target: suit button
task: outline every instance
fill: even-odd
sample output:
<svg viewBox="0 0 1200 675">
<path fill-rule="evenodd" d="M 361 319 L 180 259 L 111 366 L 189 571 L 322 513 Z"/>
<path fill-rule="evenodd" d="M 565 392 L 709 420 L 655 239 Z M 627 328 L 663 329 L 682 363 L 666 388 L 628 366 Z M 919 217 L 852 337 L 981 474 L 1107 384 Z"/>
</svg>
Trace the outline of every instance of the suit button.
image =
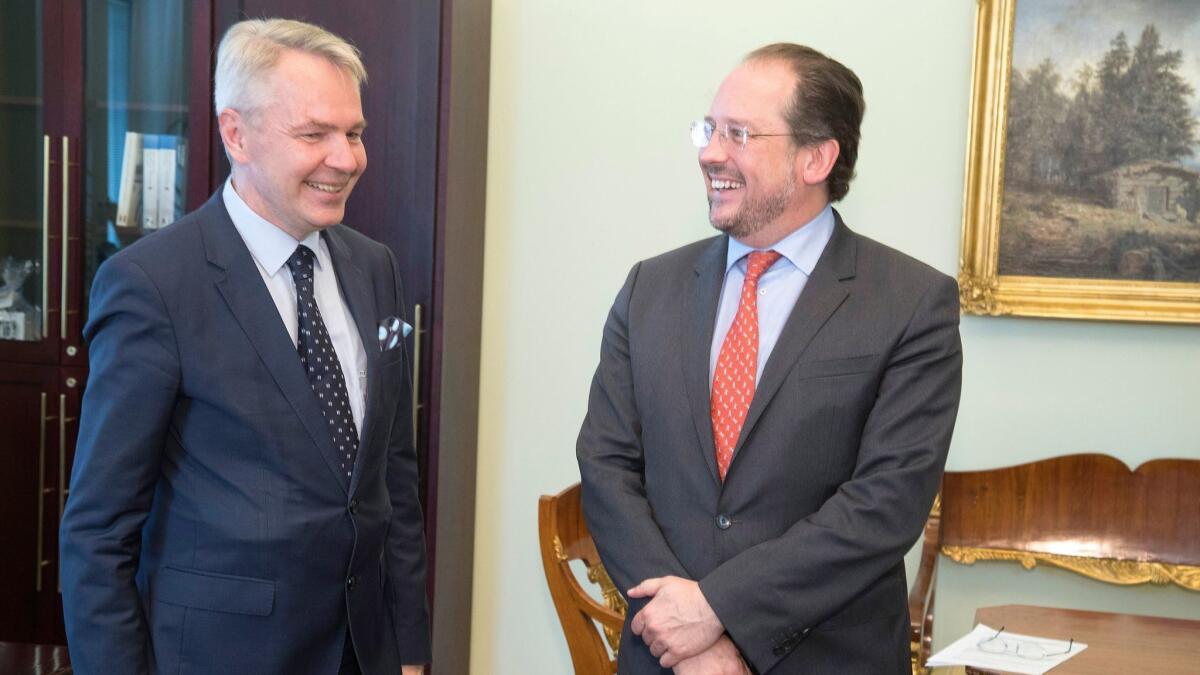
<svg viewBox="0 0 1200 675">
<path fill-rule="evenodd" d="M 356 577 L 352 575 L 347 580 L 346 584 L 348 589 L 353 590 L 356 584 Z"/>
<path fill-rule="evenodd" d="M 352 514 L 356 514 L 358 509 L 358 503 L 357 499 L 352 499 L 349 504 L 349 512 Z"/>
<path fill-rule="evenodd" d="M 720 514 L 716 520 L 716 524 L 719 529 L 724 530 L 728 529 L 732 523 L 731 519 L 725 514 Z"/>
</svg>

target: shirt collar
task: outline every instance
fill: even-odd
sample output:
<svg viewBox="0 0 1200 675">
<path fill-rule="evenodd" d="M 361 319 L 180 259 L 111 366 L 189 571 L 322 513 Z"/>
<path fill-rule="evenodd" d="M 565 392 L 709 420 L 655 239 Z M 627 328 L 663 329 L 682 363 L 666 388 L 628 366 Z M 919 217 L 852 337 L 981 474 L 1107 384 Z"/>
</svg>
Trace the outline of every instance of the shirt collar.
<svg viewBox="0 0 1200 675">
<path fill-rule="evenodd" d="M 774 250 L 778 252 L 796 268 L 804 273 L 806 277 L 810 276 L 822 252 L 832 235 L 835 222 L 831 204 L 827 204 L 823 210 L 807 223 L 766 249 L 756 249 L 730 237 L 727 252 L 726 272 L 749 253 L 756 250 Z"/>
<path fill-rule="evenodd" d="M 320 245 L 320 233 L 315 231 L 299 242 L 290 235 L 257 214 L 248 206 L 235 189 L 231 177 L 225 183 L 222 194 L 223 201 L 237 231 L 260 266 L 272 277 L 283 267 L 294 252 L 298 244 L 303 244 L 313 251 L 317 265 L 321 266 Z"/>
</svg>

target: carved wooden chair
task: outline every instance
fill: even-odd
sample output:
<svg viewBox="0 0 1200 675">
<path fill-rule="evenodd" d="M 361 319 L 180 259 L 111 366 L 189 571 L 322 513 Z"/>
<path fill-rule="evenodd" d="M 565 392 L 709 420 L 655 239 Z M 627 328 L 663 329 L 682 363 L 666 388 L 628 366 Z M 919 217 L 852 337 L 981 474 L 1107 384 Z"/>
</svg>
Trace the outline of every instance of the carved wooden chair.
<svg viewBox="0 0 1200 675">
<path fill-rule="evenodd" d="M 580 499 L 580 486 L 577 482 L 556 496 L 540 496 L 538 509 L 540 547 L 548 586 L 568 644 L 576 675 L 610 675 L 616 672 L 616 658 L 627 605 L 604 569 L 583 517 Z M 925 530 L 926 542 L 922 555 L 919 577 L 910 595 L 910 614 L 913 618 L 912 657 L 913 673 L 924 672 L 923 664 L 930 654 L 937 549 L 928 543 L 937 540 L 938 506 L 936 502 Z M 570 567 L 571 560 L 582 560 L 585 566 L 588 580 L 599 587 L 604 604 L 597 602 L 583 587 Z M 612 651 L 610 658 L 605 642 Z"/>
<path fill-rule="evenodd" d="M 934 591 L 939 553 L 961 564 L 972 565 L 979 561 L 1013 561 L 1030 570 L 1040 563 L 1051 564 L 1105 582 L 1123 585 L 1172 583 L 1200 592 L 1200 460 L 1163 459 L 1146 462 L 1133 471 L 1116 458 L 1098 454 L 1082 454 L 1053 458 L 1007 468 L 969 472 L 947 472 L 926 527 L 920 567 L 909 596 L 914 673 L 923 672 L 932 639 Z"/>
<path fill-rule="evenodd" d="M 556 496 L 540 496 L 538 511 L 540 547 L 547 582 L 569 648 L 576 675 L 611 675 L 616 672 L 616 657 L 627 605 L 603 567 L 582 515 L 580 484 L 576 483 Z M 584 563 L 588 580 L 599 587 L 603 604 L 594 599 L 580 583 L 570 566 L 572 560 L 579 560 Z"/>
</svg>

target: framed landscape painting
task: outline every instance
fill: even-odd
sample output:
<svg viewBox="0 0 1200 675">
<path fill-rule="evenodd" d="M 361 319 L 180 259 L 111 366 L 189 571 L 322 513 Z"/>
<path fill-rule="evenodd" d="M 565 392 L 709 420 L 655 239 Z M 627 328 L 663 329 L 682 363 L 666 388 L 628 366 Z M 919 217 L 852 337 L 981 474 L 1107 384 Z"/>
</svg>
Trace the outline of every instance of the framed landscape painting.
<svg viewBox="0 0 1200 675">
<path fill-rule="evenodd" d="M 1173 0 L 980 0 L 976 28 L 960 281 L 962 308 L 967 313 L 1200 324 L 1200 84 L 1200 2 Z"/>
</svg>

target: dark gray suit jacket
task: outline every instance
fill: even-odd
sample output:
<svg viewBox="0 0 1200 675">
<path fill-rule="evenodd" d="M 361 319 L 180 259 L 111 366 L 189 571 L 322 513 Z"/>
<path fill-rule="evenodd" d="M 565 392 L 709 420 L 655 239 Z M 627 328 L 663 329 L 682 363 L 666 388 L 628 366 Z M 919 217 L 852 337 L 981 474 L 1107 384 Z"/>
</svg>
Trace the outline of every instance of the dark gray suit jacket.
<svg viewBox="0 0 1200 675">
<path fill-rule="evenodd" d="M 954 280 L 913 259 L 850 231 L 838 215 L 835 229 L 764 368 L 724 484 L 718 479 L 709 411 L 709 357 L 728 243 L 721 235 L 636 264 L 617 298 L 605 326 L 601 354 L 577 448 L 586 520 L 614 582 L 623 592 L 646 578 L 674 575 L 699 581 L 703 593 L 750 664 L 760 673 L 908 673 L 908 621 L 903 556 L 919 535 L 939 485 L 958 407 L 961 373 L 958 297 Z M 659 673 L 658 663 L 627 623 L 620 649 L 620 673 Z M 631 602 L 630 617 L 646 603 Z"/>
<path fill-rule="evenodd" d="M 352 480 L 342 472 L 321 409 L 274 303 L 219 194 L 194 213 L 118 253 L 101 266 L 93 286 L 87 328 L 91 371 L 83 405 L 74 471 L 61 531 L 63 600 L 71 657 L 76 673 L 336 673 L 348 623 L 365 673 L 398 673 L 401 663 L 421 663 L 429 658 L 422 517 L 417 497 L 417 467 L 411 432 L 411 393 L 405 349 L 379 350 L 376 321 L 403 314 L 399 273 L 389 249 L 341 225 L 324 232 L 341 291 L 363 340 L 368 362 L 365 417 Z"/>
</svg>

